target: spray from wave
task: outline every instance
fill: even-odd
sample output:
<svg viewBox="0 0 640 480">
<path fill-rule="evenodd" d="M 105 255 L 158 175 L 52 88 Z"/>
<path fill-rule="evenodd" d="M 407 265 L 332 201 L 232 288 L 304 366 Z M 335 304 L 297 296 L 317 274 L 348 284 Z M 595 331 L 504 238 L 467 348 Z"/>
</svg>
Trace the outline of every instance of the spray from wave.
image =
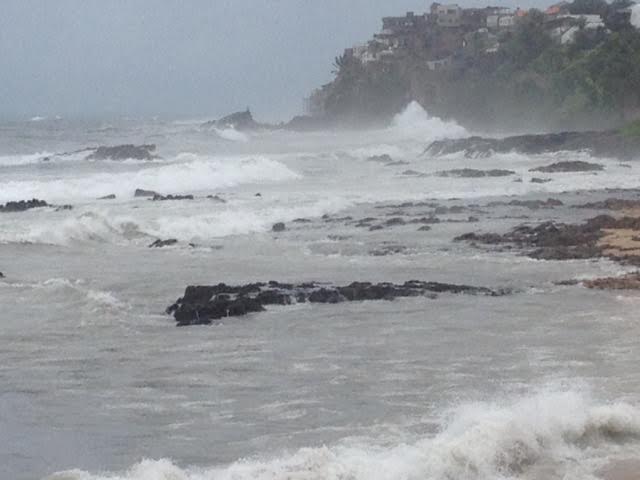
<svg viewBox="0 0 640 480">
<path fill-rule="evenodd" d="M 222 139 L 234 142 L 241 142 L 245 143 L 249 141 L 249 136 L 246 134 L 233 128 L 229 128 L 219 129 L 215 128 L 214 130 L 217 135 Z"/>
<path fill-rule="evenodd" d="M 383 442 L 351 440 L 332 447 L 304 448 L 292 454 L 268 460 L 243 460 L 224 467 L 205 469 L 183 469 L 166 459 L 157 461 L 145 460 L 121 475 L 95 475 L 77 470 L 54 474 L 47 480 L 141 480 L 154 479 L 199 480 L 380 480 L 415 479 L 454 480 L 486 480 L 527 478 L 574 479 L 589 478 L 610 459 L 610 455 L 625 451 L 637 453 L 640 439 L 640 410 L 624 403 L 597 405 L 585 395 L 572 391 L 540 393 L 502 404 L 486 403 L 468 404 L 450 411 L 439 434 L 399 444 L 387 445 Z"/>
<path fill-rule="evenodd" d="M 430 116 L 418 102 L 412 101 L 405 109 L 404 111 L 394 117 L 391 126 L 391 130 L 397 135 L 409 138 L 416 138 L 423 141 L 424 140 L 467 136 L 468 132 L 454 121 L 445 121 L 437 117 Z"/>
<path fill-rule="evenodd" d="M 113 173 L 98 173 L 67 178 L 55 178 L 48 180 L 15 180 L 4 183 L 0 192 L 0 203 L 21 198 L 43 198 L 49 201 L 63 201 L 94 198 L 115 193 L 119 197 L 130 198 L 137 187 L 167 193 L 190 193 L 200 191 L 211 191 L 249 183 L 267 183 L 295 179 L 298 175 L 283 164 L 275 160 L 262 156 L 239 158 L 213 158 L 184 153 L 178 156 L 175 162 L 142 169 L 135 172 Z"/>
<path fill-rule="evenodd" d="M 631 7 L 631 13 L 630 22 L 635 28 L 640 29 L 640 4 L 637 4 Z"/>
</svg>

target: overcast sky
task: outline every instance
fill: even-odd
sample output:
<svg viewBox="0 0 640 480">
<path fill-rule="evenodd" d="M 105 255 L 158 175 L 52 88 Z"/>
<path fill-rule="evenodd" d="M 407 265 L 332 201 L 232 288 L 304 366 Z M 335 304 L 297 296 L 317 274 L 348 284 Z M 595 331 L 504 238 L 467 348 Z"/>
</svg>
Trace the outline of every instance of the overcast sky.
<svg viewBox="0 0 640 480">
<path fill-rule="evenodd" d="M 382 15 L 403 15 L 407 11 L 424 12 L 430 2 L 419 0 L 2 0 L 0 7 L 0 118 L 28 118 L 34 116 L 108 116 L 115 115 L 197 117 L 216 116 L 250 106 L 258 119 L 283 119 L 301 110 L 302 98 L 315 87 L 330 80 L 332 59 L 350 44 L 366 41 L 379 28 Z M 538 0 L 517 3 L 508 0 L 499 4 L 514 6 L 544 5 L 550 2 Z M 485 5 L 479 1 L 465 0 L 462 6 Z"/>
</svg>

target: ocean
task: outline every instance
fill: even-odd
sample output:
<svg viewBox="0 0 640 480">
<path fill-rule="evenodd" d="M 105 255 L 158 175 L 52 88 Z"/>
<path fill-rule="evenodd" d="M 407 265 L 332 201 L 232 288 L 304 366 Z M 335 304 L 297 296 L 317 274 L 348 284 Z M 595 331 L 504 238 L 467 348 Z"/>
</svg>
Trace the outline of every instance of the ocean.
<svg viewBox="0 0 640 480">
<path fill-rule="evenodd" d="M 519 254 L 452 241 L 454 237 L 471 231 L 503 232 L 516 225 L 551 220 L 577 223 L 593 214 L 573 206 L 606 198 L 614 191 L 636 197 L 640 164 L 592 158 L 585 152 L 527 156 L 514 153 L 478 158 L 461 154 L 432 157 L 423 152 L 432 140 L 473 135 L 455 123 L 433 118 L 413 103 L 385 129 L 335 132 L 205 130 L 199 121 L 138 120 L 86 121 L 47 119 L 0 124 L 0 203 L 38 197 L 55 207 L 0 214 L 0 447 L 0 478 L 18 480 L 346 480 L 599 479 L 611 464 L 640 461 L 640 325 L 636 319 L 640 298 L 635 292 L 604 292 L 559 282 L 620 274 L 633 269 L 607 260 L 537 261 Z M 349 283 L 353 281 L 402 282 L 412 279 L 511 289 L 513 294 L 498 297 L 443 294 L 438 296 L 329 305 L 303 304 L 269 307 L 265 312 L 227 319 L 215 325 L 179 328 L 165 310 L 190 285 L 267 281 Z M 86 147 L 155 143 L 160 160 L 86 160 Z M 562 159 L 602 163 L 604 171 L 546 174 L 547 183 L 533 183 L 530 169 Z M 439 172 L 465 168 L 511 170 L 506 176 L 475 178 L 442 176 Z M 513 199 L 560 199 L 562 206 L 538 209 L 507 205 Z M 169 195 L 194 195 L 194 200 L 157 201 L 133 196 L 137 188 Z M 178 241 L 166 248 L 148 248 L 156 239 Z M 426 229 L 419 219 L 438 216 Z M 284 222 L 285 231 L 272 231 L 276 222 Z M 417 221 L 387 222 L 398 217 Z"/>
</svg>

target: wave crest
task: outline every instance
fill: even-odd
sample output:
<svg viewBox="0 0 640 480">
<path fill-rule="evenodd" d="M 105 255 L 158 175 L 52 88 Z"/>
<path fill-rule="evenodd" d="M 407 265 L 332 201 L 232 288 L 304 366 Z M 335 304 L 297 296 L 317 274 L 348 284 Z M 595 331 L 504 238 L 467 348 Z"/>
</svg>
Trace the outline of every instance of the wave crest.
<svg viewBox="0 0 640 480">
<path fill-rule="evenodd" d="M 483 403 L 468 404 L 452 410 L 440 433 L 416 441 L 388 446 L 382 442 L 346 441 L 334 447 L 304 448 L 292 454 L 269 460 L 243 460 L 224 467 L 205 469 L 183 469 L 166 459 L 157 461 L 145 460 L 121 475 L 97 476 L 75 470 L 54 475 L 47 480 L 140 480 L 155 479 L 188 480 L 286 480 L 389 480 L 421 478 L 439 480 L 475 479 L 482 480 L 529 478 L 532 472 L 546 471 L 546 478 L 585 478 L 592 474 L 605 463 L 610 450 L 618 452 L 621 440 L 632 439 L 637 454 L 637 442 L 640 438 L 640 410 L 627 404 L 595 405 L 583 395 L 570 391 L 538 394 L 502 405 Z"/>
</svg>

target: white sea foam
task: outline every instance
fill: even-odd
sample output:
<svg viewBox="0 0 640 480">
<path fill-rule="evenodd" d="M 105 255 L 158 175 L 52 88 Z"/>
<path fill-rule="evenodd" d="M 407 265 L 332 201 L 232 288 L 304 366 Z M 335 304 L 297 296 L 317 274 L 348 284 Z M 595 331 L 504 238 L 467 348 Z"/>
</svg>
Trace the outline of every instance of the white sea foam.
<svg viewBox="0 0 640 480">
<path fill-rule="evenodd" d="M 237 130 L 235 128 L 231 128 L 217 129 L 213 129 L 219 137 L 226 140 L 237 142 L 249 142 L 249 137 L 247 134 Z"/>
<path fill-rule="evenodd" d="M 178 156 L 174 162 L 166 164 L 158 164 L 132 172 L 108 173 L 95 173 L 42 179 L 24 180 L 11 180 L 3 183 L 0 192 L 0 202 L 33 197 L 45 199 L 50 202 L 89 199 L 111 194 L 126 198 L 131 198 L 136 188 L 155 190 L 164 193 L 188 193 L 205 190 L 210 191 L 248 183 L 268 183 L 299 178 L 297 174 L 281 163 L 264 156 L 259 156 L 236 158 L 210 158 L 186 153 Z"/>
<path fill-rule="evenodd" d="M 572 391 L 540 393 L 503 403 L 474 403 L 455 408 L 446 416 L 440 433 L 425 438 L 389 445 L 384 441 L 346 440 L 332 447 L 304 448 L 294 453 L 275 458 L 242 460 L 227 466 L 205 469 L 183 469 L 165 458 L 159 461 L 145 460 L 122 474 L 96 475 L 76 470 L 51 475 L 48 480 L 264 480 L 393 480 L 404 479 L 461 480 L 474 479 L 481 480 L 537 478 L 535 472 L 545 472 L 544 478 L 561 478 L 572 480 L 589 478 L 605 463 L 612 452 L 620 453 L 627 444 L 630 452 L 636 451 L 640 440 L 640 410 L 625 403 L 598 405 L 586 395 Z"/>
<path fill-rule="evenodd" d="M 633 26 L 638 29 L 640 29 L 640 4 L 636 4 L 631 7 L 631 14 L 630 21 Z"/>
<path fill-rule="evenodd" d="M 36 152 L 38 153 L 28 154 L 6 155 L 0 156 L 0 167 L 5 166 L 12 166 L 25 165 L 42 162 L 44 158 L 49 157 L 53 154 L 49 152 Z"/>
<path fill-rule="evenodd" d="M 418 102 L 413 101 L 406 107 L 404 111 L 394 117 L 391 127 L 391 131 L 395 134 L 400 136 L 419 139 L 423 141 L 444 138 L 461 137 L 469 134 L 468 132 L 454 121 L 445 121 L 437 117 L 430 116 Z"/>
</svg>

